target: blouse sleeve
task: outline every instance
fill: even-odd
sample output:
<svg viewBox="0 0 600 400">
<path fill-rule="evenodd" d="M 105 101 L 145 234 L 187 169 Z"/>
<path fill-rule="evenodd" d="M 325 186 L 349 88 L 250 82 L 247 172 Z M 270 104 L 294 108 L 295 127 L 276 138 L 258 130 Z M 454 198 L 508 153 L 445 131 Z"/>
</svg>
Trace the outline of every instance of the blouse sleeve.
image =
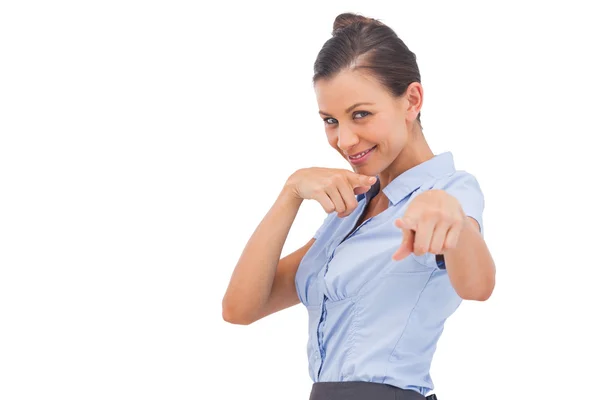
<svg viewBox="0 0 600 400">
<path fill-rule="evenodd" d="M 452 175 L 442 189 L 457 199 L 461 205 L 466 215 L 476 220 L 479 225 L 481 234 L 483 235 L 483 213 L 485 204 L 484 197 L 477 179 L 473 175 L 463 171 L 459 171 Z"/>
<path fill-rule="evenodd" d="M 485 204 L 483 193 L 477 180 L 473 175 L 463 171 L 457 171 L 446 180 L 440 189 L 444 190 L 449 194 L 455 197 L 459 202 L 466 216 L 475 219 L 479 225 L 480 231 L 483 237 L 484 228 L 483 221 L 483 212 Z M 430 257 L 431 263 L 441 269 L 445 269 L 445 261 L 443 255 L 438 255 Z"/>
</svg>

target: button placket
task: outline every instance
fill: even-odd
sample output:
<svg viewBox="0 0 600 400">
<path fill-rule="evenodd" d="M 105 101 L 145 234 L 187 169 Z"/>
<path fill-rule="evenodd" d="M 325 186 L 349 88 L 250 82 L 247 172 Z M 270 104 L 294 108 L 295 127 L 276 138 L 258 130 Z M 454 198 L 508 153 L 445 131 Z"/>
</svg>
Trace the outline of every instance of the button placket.
<svg viewBox="0 0 600 400">
<path fill-rule="evenodd" d="M 327 314 L 326 304 L 329 299 L 326 294 L 325 287 L 325 278 L 327 274 L 331 260 L 332 260 L 339 245 L 349 238 L 356 234 L 361 228 L 371 220 L 370 218 L 361 223 L 361 224 L 348 234 L 346 234 L 340 238 L 339 237 L 327 247 L 326 252 L 330 254 L 323 270 L 322 278 L 319 281 L 320 293 L 322 293 L 321 304 L 321 316 L 317 328 L 316 336 L 318 353 L 315 354 L 315 359 L 320 356 L 320 361 L 318 371 L 316 375 L 317 381 L 320 376 L 326 354 L 324 346 L 324 336 L 323 327 Z M 366 204 L 366 201 L 361 207 L 358 215 L 362 215 Z M 355 227 L 358 217 L 352 221 L 351 227 Z"/>
<path fill-rule="evenodd" d="M 320 320 L 317 326 L 316 338 L 317 340 L 318 355 L 320 355 L 320 361 L 317 374 L 316 375 L 318 380 L 320 375 L 324 360 L 326 355 L 323 343 L 324 340 L 323 325 L 327 316 L 326 303 L 328 299 L 327 295 L 325 293 L 325 286 L 324 279 L 328 271 L 329 263 L 332 259 L 334 255 L 335 249 L 330 255 L 324 269 L 323 274 L 323 279 L 320 280 L 321 289 L 321 293 L 323 294 L 321 301 L 321 315 Z"/>
</svg>

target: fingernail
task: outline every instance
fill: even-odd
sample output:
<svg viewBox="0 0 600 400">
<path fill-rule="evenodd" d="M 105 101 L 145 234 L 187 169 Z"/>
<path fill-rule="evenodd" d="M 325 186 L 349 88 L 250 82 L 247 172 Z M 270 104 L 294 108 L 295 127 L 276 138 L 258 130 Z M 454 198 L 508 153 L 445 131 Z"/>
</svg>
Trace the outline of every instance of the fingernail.
<svg viewBox="0 0 600 400">
<path fill-rule="evenodd" d="M 375 183 L 377 179 L 375 178 L 377 177 L 370 177 L 369 180 L 370 183 Z"/>
</svg>

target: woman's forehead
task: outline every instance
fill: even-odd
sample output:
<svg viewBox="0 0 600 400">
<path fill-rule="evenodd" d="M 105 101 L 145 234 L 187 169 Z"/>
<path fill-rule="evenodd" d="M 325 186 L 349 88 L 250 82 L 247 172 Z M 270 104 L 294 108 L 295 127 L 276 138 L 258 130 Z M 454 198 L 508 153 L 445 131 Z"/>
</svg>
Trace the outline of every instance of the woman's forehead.
<svg viewBox="0 0 600 400">
<path fill-rule="evenodd" d="M 343 71 L 330 78 L 318 80 L 314 85 L 318 103 L 321 110 L 325 112 L 338 112 L 342 111 L 356 103 L 376 103 L 384 101 L 389 95 L 376 79 L 367 74 L 356 71 Z"/>
</svg>

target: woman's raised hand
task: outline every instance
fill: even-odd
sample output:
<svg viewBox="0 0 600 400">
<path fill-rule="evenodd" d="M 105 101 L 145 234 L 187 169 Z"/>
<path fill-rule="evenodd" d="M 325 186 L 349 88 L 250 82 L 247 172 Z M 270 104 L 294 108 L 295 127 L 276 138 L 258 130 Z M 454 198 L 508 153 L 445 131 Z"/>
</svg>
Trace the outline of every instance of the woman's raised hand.
<svg viewBox="0 0 600 400">
<path fill-rule="evenodd" d="M 288 179 L 286 186 L 290 188 L 293 194 L 300 199 L 312 199 L 317 200 L 326 212 L 329 213 L 336 211 L 339 217 L 344 217 L 351 214 L 358 204 L 355 196 L 367 192 L 376 181 L 376 177 L 362 175 L 348 170 L 328 168 L 312 167 L 300 169 L 292 174 Z"/>
</svg>

